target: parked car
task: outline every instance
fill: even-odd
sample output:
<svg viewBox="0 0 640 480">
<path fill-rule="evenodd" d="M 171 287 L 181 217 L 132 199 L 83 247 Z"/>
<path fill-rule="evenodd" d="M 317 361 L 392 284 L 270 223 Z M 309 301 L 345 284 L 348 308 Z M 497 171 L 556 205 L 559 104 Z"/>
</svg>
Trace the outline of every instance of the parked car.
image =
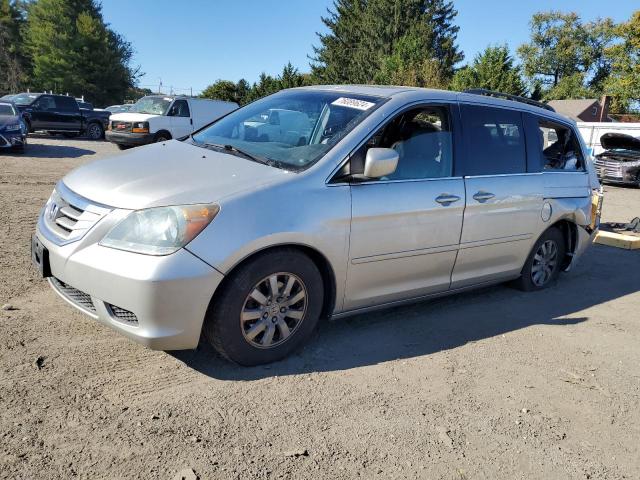
<svg viewBox="0 0 640 480">
<path fill-rule="evenodd" d="M 80 167 L 60 180 L 39 217 L 32 250 L 35 264 L 61 297 L 94 319 L 153 349 L 195 349 L 202 333 L 226 357 L 245 366 L 280 360 L 309 338 L 320 317 L 340 317 L 512 280 L 523 290 L 540 290 L 552 285 L 561 272 L 572 267 L 591 242 L 599 226 L 600 186 L 574 122 L 538 105 L 479 95 L 404 87 L 320 86 L 281 91 L 233 112 L 181 141 L 169 141 Z M 542 145 L 543 129 L 553 130 L 561 143 Z M 284 125 L 278 111 L 296 120 Z"/>
<path fill-rule="evenodd" d="M 640 139 L 629 135 L 618 133 L 607 133 L 601 136 L 600 142 L 605 151 L 595 156 L 594 161 L 599 178 L 604 182 L 609 183 L 640 186 Z"/>
<path fill-rule="evenodd" d="M 69 137 L 81 135 L 87 135 L 90 139 L 97 140 L 104 137 L 104 132 L 108 125 L 109 112 L 83 109 L 81 110 L 75 98 L 68 96 L 43 93 L 22 93 L 14 96 L 13 101 L 21 112 L 29 132 L 44 131 L 52 134 L 61 133 Z"/>
<path fill-rule="evenodd" d="M 0 100 L 0 150 L 7 149 L 13 149 L 24 153 L 27 143 L 27 133 L 25 125 L 18 110 L 12 102 L 7 100 Z"/>
<path fill-rule="evenodd" d="M 133 104 L 126 104 L 124 105 L 112 105 L 105 108 L 105 109 L 113 114 L 116 113 L 128 112 Z"/>
<path fill-rule="evenodd" d="M 110 119 L 109 130 L 106 135 L 106 139 L 116 144 L 121 149 L 179 138 L 189 135 L 194 131 L 238 108 L 237 103 L 183 97 L 152 95 L 141 98 L 126 112 L 113 114 Z"/>
</svg>

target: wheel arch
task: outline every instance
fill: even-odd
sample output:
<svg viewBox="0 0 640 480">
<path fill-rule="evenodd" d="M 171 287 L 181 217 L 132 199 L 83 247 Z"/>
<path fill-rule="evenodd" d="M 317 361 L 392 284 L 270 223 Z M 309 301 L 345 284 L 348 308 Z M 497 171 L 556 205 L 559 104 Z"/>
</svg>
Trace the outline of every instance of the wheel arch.
<svg viewBox="0 0 640 480">
<path fill-rule="evenodd" d="M 562 269 L 564 270 L 568 268 L 571 263 L 574 254 L 576 250 L 578 239 L 577 224 L 566 218 L 563 218 L 550 225 L 542 234 L 551 228 L 556 228 L 562 233 L 565 243 L 565 256 L 562 262 Z"/>
<path fill-rule="evenodd" d="M 213 303 L 229 277 L 240 267 L 260 256 L 266 255 L 277 250 L 296 250 L 306 255 L 315 265 L 318 269 L 322 277 L 324 289 L 324 296 L 321 317 L 329 317 L 335 308 L 337 289 L 335 272 L 331 264 L 324 254 L 315 248 L 307 245 L 296 243 L 282 243 L 284 244 L 271 245 L 255 251 L 244 257 L 231 267 L 225 274 L 225 278 L 214 294 L 211 301 Z"/>
<path fill-rule="evenodd" d="M 173 137 L 169 131 L 165 129 L 161 129 L 154 134 L 154 141 L 158 141 L 157 140 L 160 136 L 161 135 L 165 135 L 170 141 Z"/>
</svg>

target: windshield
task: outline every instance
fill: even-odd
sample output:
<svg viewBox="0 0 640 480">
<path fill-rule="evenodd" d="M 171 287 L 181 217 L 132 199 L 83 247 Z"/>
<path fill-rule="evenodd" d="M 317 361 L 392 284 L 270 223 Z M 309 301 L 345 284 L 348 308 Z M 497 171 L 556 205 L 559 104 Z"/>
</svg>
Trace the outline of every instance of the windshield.
<svg viewBox="0 0 640 480">
<path fill-rule="evenodd" d="M 227 152 L 235 149 L 283 168 L 302 169 L 314 164 L 370 113 L 384 102 L 384 98 L 339 92 L 293 90 L 281 92 L 257 101 L 231 113 L 193 136 L 194 144 L 204 146 L 211 144 L 226 147 Z"/>
<path fill-rule="evenodd" d="M 22 93 L 22 94 L 15 95 L 12 99 L 13 102 L 17 105 L 30 105 L 33 101 L 39 97 L 39 94 L 26 93 Z"/>
<path fill-rule="evenodd" d="M 16 116 L 18 115 L 14 108 L 12 104 L 6 103 L 0 103 L 0 116 Z"/>
<path fill-rule="evenodd" d="M 168 109 L 173 100 L 172 98 L 156 96 L 147 96 L 140 99 L 128 110 L 128 112 L 160 115 L 164 115 Z"/>
</svg>

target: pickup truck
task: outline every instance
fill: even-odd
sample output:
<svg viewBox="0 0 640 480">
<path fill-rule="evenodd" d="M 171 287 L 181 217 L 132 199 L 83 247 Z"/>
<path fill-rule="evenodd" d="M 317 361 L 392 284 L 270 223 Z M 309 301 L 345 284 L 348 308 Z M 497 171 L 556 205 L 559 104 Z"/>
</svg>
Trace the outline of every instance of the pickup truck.
<svg viewBox="0 0 640 480">
<path fill-rule="evenodd" d="M 41 93 L 22 93 L 14 96 L 12 100 L 21 113 L 29 132 L 44 131 L 50 134 L 61 133 L 69 138 L 80 135 L 85 135 L 94 141 L 103 138 L 109 121 L 110 112 L 95 110 L 81 109 L 75 98 L 70 96 Z"/>
</svg>

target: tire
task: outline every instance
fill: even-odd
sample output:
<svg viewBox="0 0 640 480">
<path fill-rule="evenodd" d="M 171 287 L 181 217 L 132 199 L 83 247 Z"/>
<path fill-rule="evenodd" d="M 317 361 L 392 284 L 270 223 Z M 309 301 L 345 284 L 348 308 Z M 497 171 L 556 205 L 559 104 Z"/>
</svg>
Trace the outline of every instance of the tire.
<svg viewBox="0 0 640 480">
<path fill-rule="evenodd" d="M 25 138 L 22 145 L 16 148 L 16 152 L 20 154 L 24 154 L 26 150 L 27 144 L 27 139 L 25 136 Z"/>
<path fill-rule="evenodd" d="M 101 140 L 104 136 L 104 129 L 99 123 L 93 122 L 88 125 L 86 135 L 91 140 Z"/>
<path fill-rule="evenodd" d="M 171 136 L 168 133 L 164 132 L 159 132 L 156 136 L 154 140 L 155 143 L 164 142 L 166 141 L 171 140 Z"/>
<path fill-rule="evenodd" d="M 219 353 L 229 360 L 244 366 L 251 366 L 273 362 L 283 358 L 309 339 L 319 320 L 323 305 L 324 291 L 322 276 L 313 261 L 303 253 L 293 249 L 280 249 L 263 254 L 249 261 L 230 274 L 210 304 L 203 330 L 205 337 Z M 273 276 L 277 279 L 278 296 L 271 296 Z"/>
<path fill-rule="evenodd" d="M 132 148 L 131 146 L 127 145 L 120 144 L 116 144 L 119 150 L 126 150 Z"/>
<path fill-rule="evenodd" d="M 566 250 L 564 236 L 558 228 L 551 227 L 538 239 L 528 257 L 522 271 L 521 277 L 514 282 L 516 287 L 524 291 L 535 291 L 544 289 L 551 285 L 559 276 Z"/>
</svg>

